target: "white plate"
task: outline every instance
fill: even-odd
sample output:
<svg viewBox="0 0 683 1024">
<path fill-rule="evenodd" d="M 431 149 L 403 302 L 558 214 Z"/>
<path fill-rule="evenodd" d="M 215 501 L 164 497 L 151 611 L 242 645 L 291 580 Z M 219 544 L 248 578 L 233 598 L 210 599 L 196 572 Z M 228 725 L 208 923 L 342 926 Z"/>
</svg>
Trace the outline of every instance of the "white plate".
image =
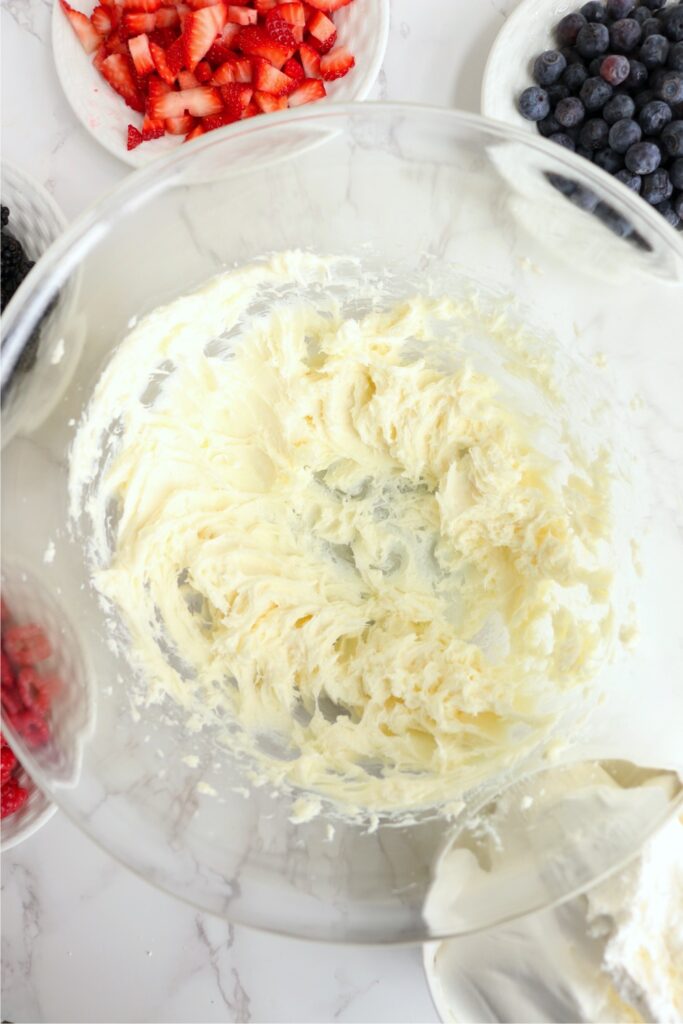
<svg viewBox="0 0 683 1024">
<path fill-rule="evenodd" d="M 127 124 L 141 125 L 142 117 L 126 106 L 92 65 L 92 56 L 85 53 L 57 0 L 53 4 L 52 33 L 53 50 L 58 79 L 75 114 L 90 134 L 114 156 L 135 167 L 144 166 L 158 157 L 165 155 L 184 142 L 183 136 L 167 136 L 144 144 L 131 151 L 126 150 Z M 362 100 L 367 97 L 378 75 L 387 46 L 390 16 L 390 0 L 356 0 L 335 13 L 339 45 L 347 45 L 356 58 L 356 66 L 348 75 L 326 85 L 330 99 L 345 102 Z M 74 7 L 89 14 L 97 3 L 92 0 L 74 0 Z"/>
<path fill-rule="evenodd" d="M 539 54 L 546 50 L 555 48 L 554 27 L 564 15 L 580 8 L 582 0 L 522 0 L 505 22 L 497 36 L 490 51 L 485 68 L 482 88 L 481 107 L 483 115 L 508 123 L 537 135 L 536 124 L 523 118 L 516 107 L 519 94 L 528 86 L 534 84 L 531 75 L 532 63 Z"/>
</svg>

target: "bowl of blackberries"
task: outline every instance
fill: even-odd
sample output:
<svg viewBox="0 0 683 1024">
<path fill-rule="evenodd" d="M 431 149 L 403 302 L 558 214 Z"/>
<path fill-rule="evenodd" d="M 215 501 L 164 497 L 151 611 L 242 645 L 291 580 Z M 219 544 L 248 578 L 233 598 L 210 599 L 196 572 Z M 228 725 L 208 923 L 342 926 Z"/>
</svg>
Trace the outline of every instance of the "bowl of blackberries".
<svg viewBox="0 0 683 1024">
<path fill-rule="evenodd" d="M 495 40 L 487 65 L 482 96 L 483 114 L 533 131 L 587 160 L 639 195 L 675 229 L 683 230 L 683 0 L 590 0 L 582 5 L 570 0 L 522 0 Z"/>
</svg>

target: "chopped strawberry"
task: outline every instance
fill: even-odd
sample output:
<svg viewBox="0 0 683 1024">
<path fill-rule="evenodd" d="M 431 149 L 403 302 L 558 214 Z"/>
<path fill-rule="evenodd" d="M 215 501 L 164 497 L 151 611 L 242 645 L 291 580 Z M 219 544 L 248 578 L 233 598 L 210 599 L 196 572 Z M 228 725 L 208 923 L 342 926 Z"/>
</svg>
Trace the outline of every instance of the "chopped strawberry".
<svg viewBox="0 0 683 1024">
<path fill-rule="evenodd" d="M 99 46 L 102 41 L 101 37 L 88 17 L 71 7 L 66 0 L 59 0 L 63 10 L 86 53 L 93 53 Z"/>
<path fill-rule="evenodd" d="M 277 6 L 279 0 L 254 0 L 254 5 L 257 11 L 261 14 L 266 12 L 272 9 Z"/>
<path fill-rule="evenodd" d="M 154 42 L 158 46 L 165 50 L 169 48 L 176 38 L 177 34 L 172 27 L 157 28 L 148 36 L 150 43 Z"/>
<path fill-rule="evenodd" d="M 93 58 L 93 64 L 96 69 L 101 73 L 102 64 L 108 55 L 106 47 L 103 42 L 98 48 Z"/>
<path fill-rule="evenodd" d="M 150 49 L 149 39 L 145 33 L 128 40 L 128 44 L 130 52 L 138 77 L 143 77 L 155 70 L 155 66 Z"/>
<path fill-rule="evenodd" d="M 174 135 L 185 135 L 193 129 L 196 120 L 190 115 L 184 115 L 180 117 L 169 118 L 164 121 L 167 133 Z"/>
<path fill-rule="evenodd" d="M 258 16 L 256 10 L 241 6 L 229 5 L 227 8 L 227 22 L 239 25 L 251 25 L 256 24 Z"/>
<path fill-rule="evenodd" d="M 182 39 L 184 47 L 184 62 L 187 70 L 193 70 L 197 63 L 206 55 L 217 35 L 226 23 L 227 12 L 225 4 L 221 3 L 192 12 L 186 18 Z"/>
<path fill-rule="evenodd" d="M 334 49 L 328 54 L 321 57 L 320 66 L 322 78 L 326 81 L 332 81 L 346 75 L 355 65 L 355 59 L 348 49 L 348 48 L 341 46 Z"/>
<path fill-rule="evenodd" d="M 186 2 L 192 10 L 198 10 L 209 6 L 213 6 L 220 2 L 223 2 L 223 0 L 186 0 Z M 233 0 L 233 3 L 236 3 L 236 0 Z"/>
<path fill-rule="evenodd" d="M 296 50 L 297 42 L 292 32 L 292 28 L 279 12 L 278 7 L 267 13 L 266 20 L 266 29 L 270 37 L 293 52 Z"/>
<path fill-rule="evenodd" d="M 144 33 L 150 33 L 156 26 L 156 16 L 154 13 L 136 12 L 131 12 L 123 15 L 122 22 L 122 31 L 125 36 L 130 37 Z"/>
<path fill-rule="evenodd" d="M 163 49 L 154 42 L 150 42 L 150 52 L 155 68 L 163 82 L 170 86 L 174 84 L 177 76 L 172 71 L 169 66 L 166 53 Z"/>
<path fill-rule="evenodd" d="M 161 7 L 155 14 L 155 24 L 156 28 L 161 29 L 173 27 L 179 23 L 179 15 L 177 9 L 174 7 Z"/>
<path fill-rule="evenodd" d="M 147 80 L 147 91 L 148 101 L 171 91 L 171 86 L 160 78 L 158 74 L 152 74 Z"/>
<path fill-rule="evenodd" d="M 205 56 L 205 59 L 214 69 L 229 61 L 232 56 L 232 51 L 220 42 L 214 42 Z"/>
<path fill-rule="evenodd" d="M 204 129 L 200 123 L 197 123 L 192 129 L 186 136 L 184 142 L 188 142 L 204 134 Z"/>
<path fill-rule="evenodd" d="M 290 2 L 286 3 L 280 3 L 276 9 L 279 15 L 292 26 L 304 27 L 306 23 L 306 16 L 303 4 L 299 2 Z"/>
<path fill-rule="evenodd" d="M 253 85 L 256 90 L 278 96 L 289 94 L 296 87 L 296 83 L 286 75 L 279 71 L 262 58 L 253 58 Z"/>
<path fill-rule="evenodd" d="M 325 54 L 331 50 L 335 43 L 337 38 L 337 32 L 334 23 L 321 12 L 317 10 L 309 21 L 307 27 L 311 37 L 315 42 L 316 47 L 321 54 Z"/>
<path fill-rule="evenodd" d="M 234 23 L 228 22 L 224 27 L 219 36 L 218 41 L 225 46 L 231 49 L 234 47 L 236 40 L 239 35 L 242 26 L 238 25 Z"/>
<path fill-rule="evenodd" d="M 96 32 L 101 36 L 107 36 L 112 30 L 114 26 L 111 12 L 112 8 L 100 5 L 95 8 L 91 16 L 91 23 Z"/>
<path fill-rule="evenodd" d="M 288 103 L 290 107 L 294 107 L 316 101 L 326 96 L 326 90 L 323 82 L 318 79 L 306 79 L 289 97 Z"/>
<path fill-rule="evenodd" d="M 288 107 L 287 97 L 284 95 L 278 97 L 266 92 L 255 91 L 253 96 L 253 100 L 262 112 L 266 113 L 284 109 Z"/>
<path fill-rule="evenodd" d="M 237 58 L 232 61 L 234 78 L 235 82 L 246 84 L 251 83 L 253 75 L 253 70 L 252 61 L 247 58 Z"/>
<path fill-rule="evenodd" d="M 115 54 L 128 54 L 127 44 L 120 32 L 121 31 L 113 31 L 105 41 L 104 45 L 106 50 L 107 55 Z M 97 69 L 101 71 L 100 67 Z"/>
<path fill-rule="evenodd" d="M 229 60 L 228 60 L 217 69 L 211 81 L 213 85 L 218 86 L 226 85 L 235 81 L 234 68 L 234 62 Z"/>
<path fill-rule="evenodd" d="M 143 121 L 142 130 L 142 137 L 144 141 L 150 141 L 157 138 L 163 137 L 165 130 L 164 121 L 160 119 L 154 119 L 146 115 Z"/>
<path fill-rule="evenodd" d="M 136 12 L 156 12 L 163 4 L 165 0 L 116 0 L 120 2 L 124 10 Z"/>
<path fill-rule="evenodd" d="M 184 37 L 180 35 L 166 51 L 166 60 L 171 73 L 176 76 L 184 65 L 185 46 Z"/>
<path fill-rule="evenodd" d="M 178 75 L 178 84 L 181 90 L 184 90 L 198 87 L 200 83 L 193 72 L 185 71 L 181 70 Z"/>
<path fill-rule="evenodd" d="M 349 4 L 352 0 L 307 0 L 308 4 L 318 10 L 326 12 L 333 12 Z"/>
<path fill-rule="evenodd" d="M 300 62 L 295 58 L 290 58 L 285 64 L 282 69 L 283 72 L 296 83 L 303 81 L 306 75 Z"/>
<path fill-rule="evenodd" d="M 182 90 L 177 92 L 172 91 L 153 100 L 150 106 L 150 115 L 155 118 L 161 118 L 165 119 L 182 117 L 186 112 L 195 117 L 200 117 L 219 112 L 223 105 L 221 95 L 218 89 L 207 86 L 202 86 Z"/>
<path fill-rule="evenodd" d="M 101 73 L 115 91 L 119 93 L 129 107 L 140 112 L 144 112 L 145 106 L 136 82 L 134 72 L 134 67 L 130 58 L 122 54 L 112 54 L 104 60 L 102 64 Z"/>
<path fill-rule="evenodd" d="M 299 55 L 303 69 L 307 78 L 313 78 L 320 77 L 321 72 L 320 67 L 320 63 L 321 59 L 319 53 L 306 43 L 302 43 L 299 49 Z"/>
<path fill-rule="evenodd" d="M 202 119 L 201 123 L 203 131 L 206 132 L 234 123 L 238 118 L 227 111 L 221 111 L 223 112 L 208 116 Z"/>
<path fill-rule="evenodd" d="M 197 65 L 194 73 L 199 84 L 208 84 L 211 80 L 213 76 L 213 72 L 207 61 L 200 61 Z"/>
<path fill-rule="evenodd" d="M 221 92 L 226 114 L 230 115 L 232 120 L 239 119 L 251 100 L 253 93 L 252 88 L 246 84 L 236 83 L 231 83 L 221 88 Z"/>
<path fill-rule="evenodd" d="M 247 106 L 244 110 L 241 117 L 242 120 L 250 118 L 259 115 L 261 112 L 259 107 L 252 100 Z"/>
<path fill-rule="evenodd" d="M 257 56 L 266 59 L 279 70 L 288 58 L 292 57 L 296 47 L 286 46 L 273 39 L 268 32 L 257 26 L 247 26 L 241 30 L 237 43 L 242 52 L 250 56 Z"/>
</svg>

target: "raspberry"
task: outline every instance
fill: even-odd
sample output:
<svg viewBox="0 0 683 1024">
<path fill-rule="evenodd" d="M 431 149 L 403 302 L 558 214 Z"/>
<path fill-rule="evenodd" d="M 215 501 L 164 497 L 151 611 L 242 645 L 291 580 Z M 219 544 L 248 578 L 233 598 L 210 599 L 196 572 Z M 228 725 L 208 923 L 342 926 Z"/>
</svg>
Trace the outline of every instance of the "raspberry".
<svg viewBox="0 0 683 1024">
<path fill-rule="evenodd" d="M 2 688 L 14 686 L 14 677 L 11 664 L 3 649 L 1 656 L 1 682 Z"/>
<path fill-rule="evenodd" d="M 3 638 L 3 645 L 6 653 L 13 665 L 23 665 L 30 666 L 49 657 L 51 653 L 51 646 L 41 627 L 35 624 L 29 624 L 21 626 L 15 626 L 8 629 Z"/>
<path fill-rule="evenodd" d="M 41 716 L 32 710 L 26 710 L 16 716 L 13 724 L 17 731 L 24 739 L 28 745 L 35 748 L 45 745 L 50 738 L 50 733 L 49 726 Z"/>
<path fill-rule="evenodd" d="M 27 801 L 29 794 L 28 790 L 20 786 L 16 778 L 11 778 L 2 785 L 0 801 L 1 802 L 0 815 L 3 819 L 19 810 Z"/>
<path fill-rule="evenodd" d="M 17 763 L 16 757 L 9 746 L 3 746 L 0 755 L 0 783 L 3 787 L 7 781 L 11 776 L 14 769 Z"/>
<path fill-rule="evenodd" d="M 17 675 L 16 683 L 18 693 L 25 707 L 28 709 L 34 708 L 36 695 L 39 688 L 39 678 L 36 670 L 32 667 L 27 666 L 20 669 Z"/>
<path fill-rule="evenodd" d="M 1 700 L 2 706 L 9 719 L 14 720 L 23 710 L 23 704 L 15 686 L 13 684 L 12 687 L 4 686 L 1 693 Z"/>
</svg>

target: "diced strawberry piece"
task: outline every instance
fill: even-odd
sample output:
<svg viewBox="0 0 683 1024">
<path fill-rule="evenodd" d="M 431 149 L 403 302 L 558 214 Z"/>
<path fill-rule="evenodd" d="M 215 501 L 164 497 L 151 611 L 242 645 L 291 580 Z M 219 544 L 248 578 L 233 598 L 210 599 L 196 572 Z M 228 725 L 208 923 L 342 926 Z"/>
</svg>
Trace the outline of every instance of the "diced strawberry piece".
<svg viewBox="0 0 683 1024">
<path fill-rule="evenodd" d="M 156 97 L 163 95 L 171 90 L 171 86 L 163 80 L 157 74 L 153 74 L 147 78 L 147 95 L 148 101 Z"/>
<path fill-rule="evenodd" d="M 5 818 L 21 809 L 28 799 L 29 793 L 27 789 L 21 786 L 15 777 L 11 778 L 2 786 L 0 796 L 0 818 Z"/>
<path fill-rule="evenodd" d="M 204 132 L 207 132 L 235 122 L 239 118 L 226 111 L 220 113 L 208 116 L 202 119 L 201 125 Z"/>
<path fill-rule="evenodd" d="M 197 10 L 202 9 L 209 6 L 213 6 L 220 2 L 223 2 L 223 0 L 186 0 L 187 3 L 192 10 Z M 235 3 L 235 0 L 232 1 Z"/>
<path fill-rule="evenodd" d="M 91 22 L 96 32 L 101 36 L 107 35 L 112 31 L 113 27 L 111 12 L 110 8 L 100 5 L 95 8 L 91 16 Z"/>
<path fill-rule="evenodd" d="M 281 15 L 278 8 L 276 8 L 266 14 L 266 29 L 269 36 L 277 42 L 294 52 L 296 48 L 297 44 L 290 25 Z"/>
<path fill-rule="evenodd" d="M 247 106 L 243 112 L 241 118 L 242 120 L 250 118 L 259 115 L 261 111 L 257 104 L 252 101 Z"/>
<path fill-rule="evenodd" d="M 168 133 L 174 135 L 185 135 L 194 128 L 195 120 L 191 115 L 184 115 L 179 117 L 165 119 L 165 128 Z"/>
<path fill-rule="evenodd" d="M 155 118 L 162 118 L 166 120 L 170 118 L 179 118 L 188 113 L 196 118 L 219 112 L 223 105 L 220 92 L 216 88 L 205 86 L 200 86 L 166 94 L 153 100 L 150 106 L 150 115 Z"/>
<path fill-rule="evenodd" d="M 36 711 L 29 709 L 16 716 L 13 724 L 17 731 L 30 747 L 36 748 L 44 745 L 50 740 L 50 730 L 46 721 Z"/>
<path fill-rule="evenodd" d="M 255 91 L 254 93 L 253 100 L 262 112 L 271 112 L 288 108 L 287 96 L 283 95 L 278 97 L 266 92 Z"/>
<path fill-rule="evenodd" d="M 36 624 L 27 624 L 18 626 L 13 626 L 6 630 L 2 638 L 3 649 L 12 664 L 16 666 L 30 666 L 49 657 L 52 652 L 50 643 L 42 628 Z"/>
<path fill-rule="evenodd" d="M 164 121 L 160 119 L 154 119 L 146 115 L 143 121 L 142 130 L 142 135 L 143 141 L 150 141 L 157 138 L 163 137 L 165 130 Z"/>
<path fill-rule="evenodd" d="M 352 0 L 307 0 L 308 4 L 318 10 L 326 12 L 333 12 L 349 4 Z"/>
<path fill-rule="evenodd" d="M 102 41 L 101 37 L 88 17 L 71 7 L 67 0 L 59 0 L 63 10 L 86 53 L 93 53 L 99 46 Z"/>
<path fill-rule="evenodd" d="M 231 83 L 221 88 L 221 92 L 226 114 L 233 120 L 239 119 L 251 100 L 253 94 L 253 90 L 249 85 L 238 83 Z"/>
<path fill-rule="evenodd" d="M 169 26 L 170 27 L 158 28 L 148 35 L 151 44 L 153 42 L 164 50 L 168 49 L 177 37 L 177 33 L 173 27 Z"/>
<path fill-rule="evenodd" d="M 256 90 L 278 96 L 289 94 L 296 87 L 296 83 L 286 75 L 279 71 L 262 58 L 253 58 L 253 85 Z"/>
<path fill-rule="evenodd" d="M 335 44 L 337 37 L 337 32 L 334 23 L 321 12 L 317 10 L 308 22 L 307 28 L 311 36 L 315 41 L 318 51 L 322 54 L 329 52 Z"/>
<path fill-rule="evenodd" d="M 155 70 L 155 66 L 150 49 L 149 39 L 145 33 L 128 40 L 128 44 L 131 56 L 138 76 L 143 77 Z"/>
<path fill-rule="evenodd" d="M 137 111 L 144 112 L 144 100 L 138 88 L 134 73 L 134 69 L 131 58 L 121 54 L 112 54 L 104 60 L 102 64 L 101 73 L 111 86 L 124 100 L 128 106 Z"/>
<path fill-rule="evenodd" d="M 355 59 L 348 49 L 348 48 L 341 46 L 334 49 L 328 54 L 321 57 L 320 66 L 322 78 L 326 81 L 332 81 L 346 75 L 355 65 Z"/>
<path fill-rule="evenodd" d="M 193 72 L 185 71 L 181 70 L 178 74 L 177 80 L 181 90 L 185 90 L 198 87 L 200 83 Z"/>
<path fill-rule="evenodd" d="M 193 70 L 197 63 L 206 55 L 217 35 L 226 23 L 227 12 L 225 4 L 221 3 L 192 12 L 186 18 L 183 34 L 184 56 L 185 67 L 189 70 Z"/>
<path fill-rule="evenodd" d="M 216 86 L 226 85 L 235 81 L 234 70 L 234 63 L 231 61 L 227 61 L 219 67 L 213 76 L 212 80 L 212 84 Z"/>
<path fill-rule="evenodd" d="M 287 3 L 280 3 L 276 9 L 280 16 L 292 26 L 297 26 L 304 27 L 306 23 L 306 16 L 303 4 L 299 2 L 289 2 Z"/>
<path fill-rule="evenodd" d="M 185 53 L 185 42 L 183 36 L 179 36 L 170 47 L 166 50 L 166 60 L 171 73 L 176 76 L 184 65 Z"/>
<path fill-rule="evenodd" d="M 306 79 L 289 97 L 288 103 L 290 107 L 294 107 L 316 101 L 326 96 L 326 90 L 323 82 L 318 79 Z"/>
<path fill-rule="evenodd" d="M 283 72 L 296 83 L 303 81 L 306 75 L 300 62 L 296 58 L 292 58 L 286 62 L 282 69 Z"/>
<path fill-rule="evenodd" d="M 233 49 L 241 30 L 241 26 L 234 23 L 226 23 L 218 39 L 219 42 L 228 48 Z"/>
<path fill-rule="evenodd" d="M 232 61 L 234 78 L 235 83 L 247 84 L 252 82 L 253 72 L 252 61 L 247 58 L 237 58 Z"/>
<path fill-rule="evenodd" d="M 239 25 L 251 25 L 256 24 L 258 17 L 256 10 L 240 6 L 230 5 L 227 8 L 227 19 L 229 23 L 233 23 Z"/>
<path fill-rule="evenodd" d="M 302 43 L 299 49 L 299 55 L 303 69 L 307 78 L 313 78 L 320 77 L 321 72 L 320 67 L 320 54 L 308 44 Z"/>
<path fill-rule="evenodd" d="M 179 15 L 177 9 L 173 7 L 163 7 L 155 12 L 155 26 L 160 29 L 172 27 L 179 24 Z"/>
<path fill-rule="evenodd" d="M 188 142 L 204 134 L 204 129 L 201 123 L 197 123 L 192 129 L 186 136 L 184 142 Z"/>
<path fill-rule="evenodd" d="M 165 51 L 155 43 L 151 41 L 150 46 L 150 51 L 154 65 L 160 77 L 168 86 L 172 86 L 176 80 L 176 76 L 169 67 Z"/>
<path fill-rule="evenodd" d="M 226 62 L 230 60 L 232 53 L 230 49 L 219 42 L 215 42 L 206 53 L 205 60 L 215 69 L 221 66 Z"/>
<path fill-rule="evenodd" d="M 207 61 L 202 61 L 197 64 L 194 73 L 199 84 L 208 84 L 211 80 L 213 76 L 213 72 Z"/>
<path fill-rule="evenodd" d="M 156 15 L 153 13 L 137 12 L 131 12 L 123 15 L 122 22 L 122 31 L 125 36 L 130 37 L 153 31 L 156 25 Z"/>
<path fill-rule="evenodd" d="M 14 769 L 18 763 L 15 755 L 9 746 L 4 746 L 1 751 L 0 756 L 0 776 L 1 784 L 3 787 L 11 776 Z"/>
<path fill-rule="evenodd" d="M 119 31 L 113 31 L 105 41 L 104 45 L 107 55 L 116 54 L 128 54 L 127 44 Z M 101 71 L 99 64 L 97 69 Z"/>
<path fill-rule="evenodd" d="M 163 4 L 165 0 L 117 0 L 122 6 L 125 11 L 140 12 L 156 12 Z"/>
<path fill-rule="evenodd" d="M 263 14 L 277 6 L 279 0 L 254 0 L 254 5 L 259 14 Z"/>
<path fill-rule="evenodd" d="M 273 39 L 268 32 L 257 26 L 249 26 L 242 29 L 236 43 L 243 52 L 250 56 L 261 57 L 267 60 L 279 70 L 288 58 L 292 57 L 296 47 L 286 46 Z"/>
</svg>

